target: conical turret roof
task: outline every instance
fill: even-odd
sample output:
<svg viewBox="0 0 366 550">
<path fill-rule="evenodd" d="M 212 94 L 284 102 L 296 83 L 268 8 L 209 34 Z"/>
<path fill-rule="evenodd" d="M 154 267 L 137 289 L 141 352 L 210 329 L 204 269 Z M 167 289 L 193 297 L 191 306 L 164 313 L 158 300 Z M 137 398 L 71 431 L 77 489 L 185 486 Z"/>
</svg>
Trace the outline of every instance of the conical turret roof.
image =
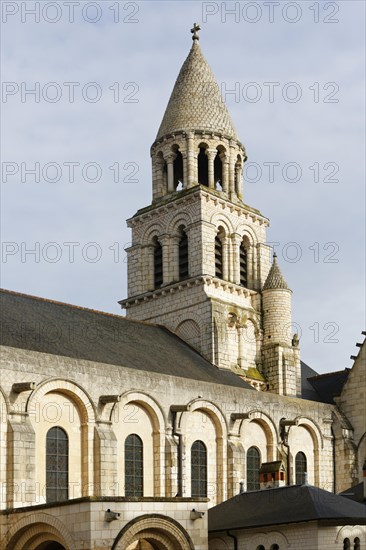
<svg viewBox="0 0 366 550">
<path fill-rule="evenodd" d="M 283 276 L 278 264 L 277 260 L 277 256 L 274 252 L 273 258 L 273 262 L 270 270 L 262 290 L 277 289 L 289 289 L 289 288 Z"/>
<path fill-rule="evenodd" d="M 189 53 L 180 71 L 167 106 L 164 116 L 157 135 L 157 140 L 166 135 L 179 131 L 206 130 L 225 134 L 234 139 L 238 140 L 234 127 L 214 75 L 201 50 L 196 38 Z"/>
</svg>

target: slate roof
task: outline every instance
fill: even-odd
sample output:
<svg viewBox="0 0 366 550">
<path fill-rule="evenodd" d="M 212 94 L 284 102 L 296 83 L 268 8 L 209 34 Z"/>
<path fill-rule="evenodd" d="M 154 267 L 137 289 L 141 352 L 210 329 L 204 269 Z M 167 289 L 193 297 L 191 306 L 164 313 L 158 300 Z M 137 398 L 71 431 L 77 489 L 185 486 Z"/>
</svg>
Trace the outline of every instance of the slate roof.
<svg viewBox="0 0 366 550">
<path fill-rule="evenodd" d="M 5 290 L 0 290 L 0 344 L 7 346 L 120 366 L 139 370 L 248 389 L 255 391 L 251 386 L 232 373 L 218 369 L 182 340 L 164 327 L 137 321 L 128 320 L 124 317 L 101 312 Z"/>
<path fill-rule="evenodd" d="M 197 40 L 195 40 L 187 58 L 181 69 L 175 84 L 156 138 L 157 140 L 166 135 L 179 131 L 187 131 L 198 130 L 218 132 L 237 140 L 237 135 L 214 75 L 201 50 Z"/>
<path fill-rule="evenodd" d="M 319 400 L 326 403 L 334 404 L 334 398 L 340 395 L 343 387 L 349 375 L 350 369 L 346 368 L 346 369 L 339 371 L 322 374 L 309 377 L 308 380 L 309 384 L 313 387 L 315 391 L 319 396 Z"/>
<path fill-rule="evenodd" d="M 301 385 L 302 389 L 301 396 L 304 399 L 315 401 L 321 401 L 320 396 L 312 385 L 309 381 L 309 378 L 318 375 L 318 373 L 305 363 L 306 362 L 301 361 Z"/>
<path fill-rule="evenodd" d="M 240 494 L 208 510 L 208 526 L 209 532 L 218 532 L 227 530 L 244 529 L 312 521 L 327 522 L 333 521 L 339 525 L 366 524 L 366 510 L 364 505 L 358 503 L 322 489 L 308 485 L 294 485 L 289 486 L 250 492 Z"/>
<path fill-rule="evenodd" d="M 364 495 L 364 483 L 362 482 L 340 493 L 341 496 L 348 498 L 357 502 L 363 503 L 366 504 L 366 499 Z"/>
</svg>

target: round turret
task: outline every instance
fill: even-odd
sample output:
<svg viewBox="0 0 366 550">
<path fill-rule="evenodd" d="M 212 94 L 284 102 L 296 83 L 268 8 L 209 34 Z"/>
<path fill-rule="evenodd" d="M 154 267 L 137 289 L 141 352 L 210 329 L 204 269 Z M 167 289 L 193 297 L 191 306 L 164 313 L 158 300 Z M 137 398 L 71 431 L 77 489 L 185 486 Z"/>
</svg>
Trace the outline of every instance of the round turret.
<svg viewBox="0 0 366 550">
<path fill-rule="evenodd" d="M 291 296 L 292 292 L 289 288 L 283 276 L 279 267 L 276 254 L 273 254 L 273 263 L 270 270 L 262 291 L 263 307 L 264 345 L 274 343 L 281 343 L 289 346 L 292 345 L 291 308 Z"/>
</svg>

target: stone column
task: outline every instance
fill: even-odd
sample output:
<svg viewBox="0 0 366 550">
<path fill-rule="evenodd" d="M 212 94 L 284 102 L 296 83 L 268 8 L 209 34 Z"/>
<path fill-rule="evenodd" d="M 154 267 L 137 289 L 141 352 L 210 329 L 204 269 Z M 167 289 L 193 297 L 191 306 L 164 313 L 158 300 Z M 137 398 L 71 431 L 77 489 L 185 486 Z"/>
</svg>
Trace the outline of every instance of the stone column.
<svg viewBox="0 0 366 550">
<path fill-rule="evenodd" d="M 246 356 L 245 344 L 244 329 L 245 327 L 238 322 L 237 324 L 238 342 L 238 363 L 241 368 L 245 368 L 245 354 Z"/>
<path fill-rule="evenodd" d="M 214 160 L 216 156 L 217 151 L 215 149 L 211 149 L 207 148 L 205 153 L 208 158 L 208 185 L 210 189 L 215 189 L 214 172 Z"/>
<path fill-rule="evenodd" d="M 228 245 L 229 241 L 227 237 L 226 236 L 221 238 L 222 246 L 222 256 L 223 264 L 222 269 L 223 279 L 227 281 L 229 280 L 229 256 Z"/>
<path fill-rule="evenodd" d="M 7 503 L 9 508 L 14 508 L 27 505 L 38 504 L 42 495 L 38 493 L 39 489 L 36 483 L 36 469 L 35 460 L 36 456 L 35 437 L 35 433 L 28 415 L 24 415 L 13 413 L 8 421 L 8 456 L 7 469 L 8 473 L 7 494 Z"/>
<path fill-rule="evenodd" d="M 164 187 L 164 182 L 163 173 L 164 165 L 165 163 L 163 158 L 159 157 L 157 157 L 156 162 L 156 193 L 154 194 L 154 198 L 163 195 L 165 195 L 167 191 Z"/>
<path fill-rule="evenodd" d="M 194 139 L 194 135 L 192 131 L 187 134 L 187 188 L 193 187 L 194 183 L 195 170 Z"/>
<path fill-rule="evenodd" d="M 222 188 L 223 192 L 228 193 L 229 185 L 229 161 L 224 152 L 220 156 L 222 163 Z"/>
<path fill-rule="evenodd" d="M 144 291 L 149 291 L 154 290 L 154 245 L 150 244 L 144 246 L 143 251 L 143 258 L 144 280 L 145 278 L 144 287 Z"/>
<path fill-rule="evenodd" d="M 240 254 L 241 236 L 236 233 L 231 234 L 232 244 L 232 270 L 231 279 L 235 284 L 240 285 Z"/>
<path fill-rule="evenodd" d="M 170 262 L 169 260 L 170 265 L 171 279 L 173 281 L 179 281 L 179 244 L 181 236 L 179 235 L 175 235 L 170 237 Z"/>
<path fill-rule="evenodd" d="M 167 166 L 168 180 L 168 193 L 170 193 L 174 191 L 174 161 L 176 157 L 176 156 L 173 152 L 166 157 Z"/>
<path fill-rule="evenodd" d="M 162 246 L 163 264 L 163 285 L 166 285 L 170 283 L 172 279 L 170 265 L 170 235 L 164 235 L 159 237 L 159 241 Z"/>
<path fill-rule="evenodd" d="M 254 284 L 255 278 L 256 280 L 256 275 L 254 267 L 254 260 L 253 247 L 251 244 L 247 249 L 247 284 L 248 288 L 252 289 L 256 289 L 256 287 Z"/>
<path fill-rule="evenodd" d="M 182 152 L 183 164 L 183 189 L 187 189 L 188 185 L 188 155 L 186 151 L 184 152 Z"/>
<path fill-rule="evenodd" d="M 241 178 L 242 180 L 242 165 L 238 163 L 236 165 L 235 175 L 236 181 L 235 185 L 236 191 L 237 196 L 240 198 L 242 197 Z"/>
<path fill-rule="evenodd" d="M 236 156 L 236 152 L 234 144 L 231 141 L 230 146 L 230 154 L 229 175 L 229 195 L 232 199 L 235 195 L 235 172 Z"/>
<path fill-rule="evenodd" d="M 94 472 L 94 487 L 93 496 L 119 496 L 121 493 L 118 484 L 117 453 L 117 440 L 114 432 L 109 423 L 100 422 L 95 426 L 94 439 L 94 461 L 95 465 Z"/>
</svg>

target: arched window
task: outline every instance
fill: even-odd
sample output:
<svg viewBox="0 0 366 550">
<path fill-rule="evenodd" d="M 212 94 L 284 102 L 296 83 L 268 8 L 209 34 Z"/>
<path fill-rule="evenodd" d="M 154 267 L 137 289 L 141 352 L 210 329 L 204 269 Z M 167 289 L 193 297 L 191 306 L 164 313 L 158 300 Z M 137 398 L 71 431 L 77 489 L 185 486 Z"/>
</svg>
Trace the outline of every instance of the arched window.
<svg viewBox="0 0 366 550">
<path fill-rule="evenodd" d="M 221 231 L 215 238 L 215 276 L 222 279 L 223 277 L 223 244 L 222 239 L 223 235 Z"/>
<path fill-rule="evenodd" d="M 240 284 L 245 287 L 249 286 L 248 285 L 247 266 L 247 248 L 243 240 L 240 245 Z"/>
<path fill-rule="evenodd" d="M 295 474 L 296 484 L 301 485 L 305 483 L 306 477 L 305 475 L 307 471 L 307 460 L 305 455 L 303 452 L 299 452 L 296 454 L 295 461 Z"/>
<path fill-rule="evenodd" d="M 343 542 L 343 550 L 350 550 L 351 546 L 350 545 L 350 540 L 349 538 L 345 538 Z"/>
<path fill-rule="evenodd" d="M 59 427 L 53 427 L 47 432 L 46 441 L 46 501 L 51 502 L 66 501 L 68 496 L 69 446 L 68 437 L 65 431 Z"/>
<path fill-rule="evenodd" d="M 193 443 L 191 450 L 191 497 L 207 497 L 207 450 L 205 445 L 202 441 L 198 440 Z"/>
<path fill-rule="evenodd" d="M 360 550 L 361 546 L 360 548 L 360 540 L 357 536 L 354 540 L 354 550 Z"/>
<path fill-rule="evenodd" d="M 219 191 L 222 191 L 223 185 L 223 170 L 222 155 L 221 151 L 217 148 L 217 153 L 214 160 L 214 175 L 215 189 Z"/>
<path fill-rule="evenodd" d="M 277 544 L 272 544 L 270 548 L 270 550 L 279 550 L 279 545 Z"/>
<path fill-rule="evenodd" d="M 262 545 L 258 545 L 260 546 L 257 546 L 256 550 L 265 550 L 265 547 Z"/>
<path fill-rule="evenodd" d="M 143 444 L 141 438 L 135 434 L 130 434 L 125 441 L 125 496 L 143 496 Z"/>
<path fill-rule="evenodd" d="M 173 151 L 174 151 L 176 155 L 173 166 L 174 166 L 174 188 L 176 191 L 182 189 L 183 179 L 183 160 L 182 153 L 179 151 L 178 146 L 173 146 Z"/>
<path fill-rule="evenodd" d="M 154 289 L 160 288 L 163 283 L 163 256 L 162 247 L 157 238 L 155 238 L 154 241 Z"/>
<path fill-rule="evenodd" d="M 188 245 L 188 237 L 185 231 L 183 229 L 179 244 L 179 280 L 183 280 L 189 276 L 189 268 Z"/>
<path fill-rule="evenodd" d="M 259 490 L 260 486 L 259 481 L 260 457 L 260 451 L 255 447 L 250 447 L 247 452 L 247 491 Z"/>
<path fill-rule="evenodd" d="M 205 146 L 200 146 L 199 148 L 198 161 L 198 183 L 205 186 L 208 186 L 208 158 L 206 154 L 206 150 Z"/>
<path fill-rule="evenodd" d="M 238 154 L 237 159 L 235 166 L 235 190 L 237 194 L 237 195 L 241 195 L 241 188 L 242 168 L 242 163 L 240 155 L 239 156 Z"/>
</svg>

